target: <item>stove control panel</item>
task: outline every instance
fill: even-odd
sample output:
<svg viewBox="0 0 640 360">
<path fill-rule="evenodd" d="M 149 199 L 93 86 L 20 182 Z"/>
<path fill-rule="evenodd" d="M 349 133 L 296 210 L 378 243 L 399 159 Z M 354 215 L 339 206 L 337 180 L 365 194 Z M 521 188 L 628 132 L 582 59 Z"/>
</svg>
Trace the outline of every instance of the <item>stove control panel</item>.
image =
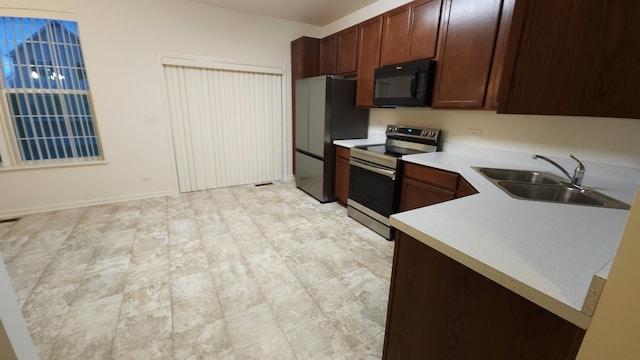
<svg viewBox="0 0 640 360">
<path fill-rule="evenodd" d="M 406 136 L 413 138 L 420 138 L 437 141 L 439 139 L 441 130 L 435 129 L 430 129 L 422 128 L 410 127 L 395 125 L 388 125 L 386 131 L 387 137 Z"/>
</svg>

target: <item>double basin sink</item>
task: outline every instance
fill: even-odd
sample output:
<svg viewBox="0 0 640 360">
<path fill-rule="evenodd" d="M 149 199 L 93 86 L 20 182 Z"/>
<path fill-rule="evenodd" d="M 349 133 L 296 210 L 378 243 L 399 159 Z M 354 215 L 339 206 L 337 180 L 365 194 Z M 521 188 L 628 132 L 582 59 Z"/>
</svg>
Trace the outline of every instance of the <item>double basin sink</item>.
<svg viewBox="0 0 640 360">
<path fill-rule="evenodd" d="M 593 206 L 620 209 L 630 209 L 629 205 L 593 190 L 572 186 L 566 179 L 552 173 L 546 172 L 527 170 L 494 168 L 474 167 L 474 169 L 512 197 L 519 199 L 569 204 Z"/>
</svg>

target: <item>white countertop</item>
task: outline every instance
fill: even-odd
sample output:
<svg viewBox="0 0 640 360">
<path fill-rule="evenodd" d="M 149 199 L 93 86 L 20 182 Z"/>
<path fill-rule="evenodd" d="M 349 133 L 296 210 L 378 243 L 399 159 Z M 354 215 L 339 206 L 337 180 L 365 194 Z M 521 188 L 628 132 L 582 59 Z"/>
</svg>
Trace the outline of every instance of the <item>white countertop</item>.
<svg viewBox="0 0 640 360">
<path fill-rule="evenodd" d="M 387 136 L 383 133 L 377 133 L 371 132 L 368 134 L 368 138 L 364 139 L 357 139 L 335 140 L 333 142 L 334 145 L 350 148 L 357 146 L 370 145 L 384 144 Z"/>
<path fill-rule="evenodd" d="M 479 193 L 474 195 L 410 211 L 391 215 L 391 225 L 468 267 L 580 327 L 587 329 L 623 232 L 629 211 L 588 206 L 562 204 L 514 199 L 472 168 L 472 166 L 525 169 L 547 171 L 561 175 L 560 171 L 545 161 L 532 159 L 531 154 L 514 153 L 447 145 L 443 152 L 405 156 L 403 160 L 418 164 L 456 172 L 463 176 Z M 583 185 L 630 204 L 640 184 L 640 170 L 599 164 L 586 163 L 586 172 Z M 568 159 L 553 158 L 571 171 L 576 163 Z"/>
</svg>

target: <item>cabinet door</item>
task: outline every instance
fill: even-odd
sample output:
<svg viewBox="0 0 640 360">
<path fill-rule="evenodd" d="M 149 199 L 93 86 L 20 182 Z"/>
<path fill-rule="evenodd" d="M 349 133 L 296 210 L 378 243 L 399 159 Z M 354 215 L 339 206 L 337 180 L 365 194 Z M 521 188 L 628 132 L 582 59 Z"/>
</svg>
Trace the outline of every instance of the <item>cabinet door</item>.
<svg viewBox="0 0 640 360">
<path fill-rule="evenodd" d="M 408 178 L 403 178 L 402 183 L 400 206 L 400 211 L 406 211 L 443 202 L 451 200 L 455 198 L 455 192 L 446 190 Z"/>
<path fill-rule="evenodd" d="M 518 0 L 515 5 L 500 88 L 498 113 L 595 116 L 630 118 L 640 118 L 640 103 L 637 96 L 640 92 L 640 40 L 640 1 L 612 0 L 586 1 L 582 0 Z"/>
<path fill-rule="evenodd" d="M 357 86 L 356 105 L 360 107 L 374 107 L 373 101 L 374 81 L 374 70 L 380 66 L 380 48 L 382 32 L 382 16 L 379 16 L 359 24 L 358 34 L 357 79 Z"/>
<path fill-rule="evenodd" d="M 585 331 L 483 276 L 408 235 L 397 232 L 391 279 L 390 294 L 383 353 L 383 359 L 389 360 L 404 359 L 575 359 L 584 335 Z"/>
<path fill-rule="evenodd" d="M 458 187 L 456 191 L 456 198 L 459 198 L 471 195 L 478 193 L 473 186 L 468 183 L 462 176 L 459 176 L 458 181 Z"/>
<path fill-rule="evenodd" d="M 302 37 L 291 42 L 292 81 L 293 79 L 294 83 L 296 79 L 315 76 L 319 75 L 319 40 L 314 38 Z"/>
<path fill-rule="evenodd" d="M 381 45 L 380 64 L 382 66 L 406 62 L 409 45 L 410 31 L 410 22 L 411 4 L 406 5 L 392 10 L 383 15 L 383 29 Z"/>
<path fill-rule="evenodd" d="M 434 58 L 436 53 L 436 46 L 437 42 L 442 0 L 418 0 L 411 3 L 411 31 L 408 58 L 409 61 Z"/>
<path fill-rule="evenodd" d="M 485 108 L 495 110 L 498 106 L 498 91 L 500 84 L 504 61 L 504 59 L 511 22 L 515 0 L 503 0 L 503 2 L 498 31 L 498 35 L 496 41 L 491 69 L 485 102 Z"/>
<path fill-rule="evenodd" d="M 357 70 L 358 35 L 358 27 L 357 25 L 342 31 L 337 34 L 337 74 L 344 74 L 355 73 Z"/>
<path fill-rule="evenodd" d="M 455 192 L 458 186 L 458 182 L 459 174 L 452 172 L 425 166 L 418 165 L 413 163 L 404 163 L 404 178 L 410 178 L 451 192 Z"/>
<path fill-rule="evenodd" d="M 483 108 L 485 95 L 492 58 L 500 11 L 501 0 L 446 0 L 445 8 L 439 41 L 435 82 L 432 108 Z"/>
<path fill-rule="evenodd" d="M 349 171 L 350 149 L 341 146 L 337 146 L 336 149 L 335 180 L 335 186 L 334 190 L 335 196 L 342 204 L 346 204 L 348 199 L 349 191 Z"/>
<path fill-rule="evenodd" d="M 337 38 L 335 34 L 325 38 L 320 41 L 320 75 L 336 75 L 337 45 Z"/>
</svg>

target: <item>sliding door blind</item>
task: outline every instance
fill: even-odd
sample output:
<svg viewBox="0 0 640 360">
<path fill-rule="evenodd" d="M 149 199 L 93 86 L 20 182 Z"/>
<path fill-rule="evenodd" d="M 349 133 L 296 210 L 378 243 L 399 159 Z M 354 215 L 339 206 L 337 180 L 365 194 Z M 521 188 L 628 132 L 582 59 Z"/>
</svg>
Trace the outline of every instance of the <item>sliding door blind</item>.
<svg viewBox="0 0 640 360">
<path fill-rule="evenodd" d="M 165 63 L 164 69 L 170 110 L 174 148 L 180 191 L 184 192 L 283 179 L 283 133 L 282 76 L 278 74 L 226 70 L 198 67 L 169 65 Z"/>
</svg>

